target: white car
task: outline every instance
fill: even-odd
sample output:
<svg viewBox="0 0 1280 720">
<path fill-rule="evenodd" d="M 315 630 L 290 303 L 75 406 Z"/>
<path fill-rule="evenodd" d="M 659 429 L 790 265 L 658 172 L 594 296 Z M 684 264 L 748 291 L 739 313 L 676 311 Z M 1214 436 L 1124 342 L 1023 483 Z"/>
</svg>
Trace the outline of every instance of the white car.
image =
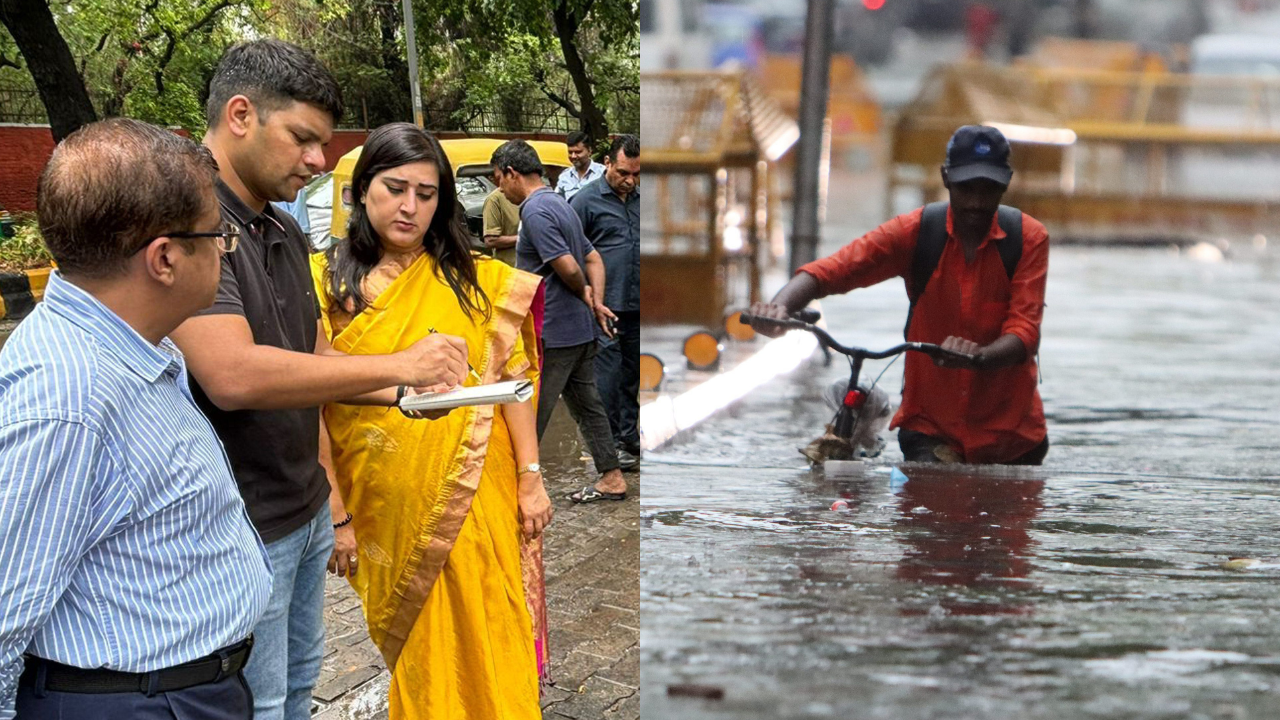
<svg viewBox="0 0 1280 720">
<path fill-rule="evenodd" d="M 309 233 L 312 250 L 318 252 L 326 250 L 334 241 L 330 231 L 332 214 L 333 172 L 327 172 L 317 176 L 299 192 L 305 193 L 307 213 L 310 229 Z"/>
</svg>

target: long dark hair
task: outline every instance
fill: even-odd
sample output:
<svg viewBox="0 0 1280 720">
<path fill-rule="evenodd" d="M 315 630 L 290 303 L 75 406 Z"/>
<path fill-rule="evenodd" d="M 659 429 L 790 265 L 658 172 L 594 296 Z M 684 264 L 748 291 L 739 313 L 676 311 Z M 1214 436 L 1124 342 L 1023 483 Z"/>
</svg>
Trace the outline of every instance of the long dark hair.
<svg viewBox="0 0 1280 720">
<path fill-rule="evenodd" d="M 362 292 L 363 281 L 381 258 L 383 249 L 379 238 L 369 220 L 363 201 L 374 176 L 387 169 L 424 161 L 433 163 L 439 171 L 438 205 L 423 239 L 424 249 L 437 261 L 437 273 L 451 287 L 464 313 L 471 319 L 473 310 L 489 318 L 493 306 L 479 284 L 461 204 L 457 201 L 455 181 L 451 166 L 438 140 L 413 124 L 401 122 L 384 125 L 370 132 L 354 170 L 352 182 L 353 200 L 346 238 L 327 249 L 328 268 L 325 282 L 329 294 L 338 306 L 345 309 L 350 299 L 356 315 L 372 305 Z"/>
</svg>

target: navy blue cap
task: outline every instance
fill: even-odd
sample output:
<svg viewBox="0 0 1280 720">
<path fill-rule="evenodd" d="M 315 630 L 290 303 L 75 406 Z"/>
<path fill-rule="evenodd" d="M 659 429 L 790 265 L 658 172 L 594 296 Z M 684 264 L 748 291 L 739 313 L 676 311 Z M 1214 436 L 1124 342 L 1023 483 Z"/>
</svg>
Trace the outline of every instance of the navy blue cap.
<svg viewBox="0 0 1280 720">
<path fill-rule="evenodd" d="M 967 125 L 956 130 L 947 146 L 945 165 L 949 182 L 960 183 L 979 178 L 985 178 L 1007 186 L 1011 180 L 1013 172 L 1009 162 L 1010 146 L 1003 134 L 994 127 L 979 125 Z"/>
</svg>

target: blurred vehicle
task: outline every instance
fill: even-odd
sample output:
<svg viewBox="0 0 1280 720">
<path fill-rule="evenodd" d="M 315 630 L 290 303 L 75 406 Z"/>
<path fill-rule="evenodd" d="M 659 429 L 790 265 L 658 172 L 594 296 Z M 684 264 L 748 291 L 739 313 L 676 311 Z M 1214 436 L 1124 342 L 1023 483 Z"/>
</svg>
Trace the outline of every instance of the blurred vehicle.
<svg viewBox="0 0 1280 720">
<path fill-rule="evenodd" d="M 1192 42 L 1190 54 L 1190 71 L 1195 74 L 1216 75 L 1254 75 L 1280 78 L 1280 38 L 1256 35 L 1214 34 L 1200 36 Z"/>
<path fill-rule="evenodd" d="M 839 0 L 833 13 L 832 53 L 850 55 L 859 66 L 881 65 L 891 59 L 894 46 L 895 30 L 901 27 L 910 9 L 910 3 L 900 0 L 850 0 Z M 799 55 L 803 52 L 805 37 L 806 3 L 779 4 L 768 0 L 752 0 L 750 6 L 758 17 L 758 42 L 764 52 L 782 55 Z"/>
<path fill-rule="evenodd" d="M 910 9 L 909 3 L 899 0 L 847 0 L 837 6 L 835 17 L 835 33 L 833 52 L 849 54 L 860 67 L 881 65 L 892 59 L 895 44 L 896 30 L 904 26 Z"/>
<path fill-rule="evenodd" d="M 638 11 L 640 27 L 641 52 L 640 65 L 642 71 L 681 69 L 704 69 L 710 67 L 710 42 L 702 28 L 702 0 L 638 0 Z"/>
<path fill-rule="evenodd" d="M 970 4 L 967 0 L 911 0 L 902 4 L 906 5 L 903 22 L 912 29 L 933 32 L 958 31 L 963 30 L 965 14 Z M 886 5 L 895 0 L 885 0 Z"/>
<path fill-rule="evenodd" d="M 483 224 L 482 213 L 484 200 L 495 188 L 491 178 L 492 171 L 489 162 L 493 152 L 506 140 L 491 138 L 466 138 L 440 141 L 455 175 L 457 195 L 456 200 L 461 205 L 474 248 L 483 250 Z M 317 185 L 325 181 L 330 188 L 326 194 L 331 211 L 329 220 L 322 226 L 330 237 L 317 238 L 317 216 L 311 216 L 312 199 L 308 196 L 309 217 L 312 221 L 312 244 L 317 251 L 326 248 L 336 239 L 345 238 L 347 222 L 353 201 L 350 184 L 355 165 L 362 149 L 361 145 L 342 157 L 329 177 L 322 181 L 312 181 Z M 542 161 L 544 169 L 543 182 L 553 187 L 560 173 L 571 166 L 566 146 L 562 141 L 529 141 Z"/>
<path fill-rule="evenodd" d="M 755 6 L 760 16 L 760 38 L 766 52 L 777 54 L 799 54 L 803 52 L 805 36 L 805 20 L 806 8 L 804 3 L 798 3 L 788 6 L 781 6 L 766 2 L 760 2 Z"/>
<path fill-rule="evenodd" d="M 1274 134 L 1280 132 L 1280 119 L 1271 109 L 1280 105 L 1280 41 L 1273 37 L 1253 35 L 1216 34 L 1202 36 L 1193 41 L 1190 52 L 1190 70 L 1196 82 L 1185 91 L 1180 117 L 1182 125 L 1193 130 L 1241 135 L 1250 134 Z M 1280 190 L 1280 151 L 1276 145 L 1240 144 L 1211 149 L 1189 149 L 1176 153 L 1170 161 L 1172 192 L 1220 197 L 1239 197 L 1274 198 Z"/>
<path fill-rule="evenodd" d="M 1042 36 L 1080 37 L 1083 30 L 1088 39 L 1123 41 L 1137 43 L 1147 49 L 1167 53 L 1175 46 L 1188 44 L 1211 28 L 1207 0 L 1089 0 L 1086 13 L 1082 14 L 1077 3 L 1060 0 L 1038 0 L 1039 9 L 1035 35 Z"/>
<path fill-rule="evenodd" d="M 1280 131 L 1280 122 L 1273 120 L 1270 108 L 1280 101 L 1280 85 L 1275 82 L 1259 82 L 1255 79 L 1280 80 L 1280 42 L 1270 36 L 1223 35 L 1202 35 L 1192 43 L 1190 54 L 1190 71 L 1193 76 L 1210 76 L 1216 80 L 1192 84 L 1184 94 L 1181 123 L 1189 127 L 1238 132 L 1248 130 Z"/>
<path fill-rule="evenodd" d="M 752 8 L 740 5 L 717 3 L 708 3 L 703 8 L 703 24 L 711 41 L 710 54 L 711 67 L 735 66 L 749 68 L 757 68 L 763 47 L 760 29 L 760 15 Z"/>
</svg>

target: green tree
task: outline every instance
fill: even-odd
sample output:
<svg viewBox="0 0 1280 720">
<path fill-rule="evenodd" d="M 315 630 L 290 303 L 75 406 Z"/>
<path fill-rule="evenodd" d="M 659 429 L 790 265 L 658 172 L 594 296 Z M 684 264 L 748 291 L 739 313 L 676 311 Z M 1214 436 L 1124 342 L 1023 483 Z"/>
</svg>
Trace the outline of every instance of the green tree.
<svg viewBox="0 0 1280 720">
<path fill-rule="evenodd" d="M 50 5 L 46 0 L 0 0 L 0 75 L 0 82 L 38 89 L 57 139 L 99 116 L 127 115 L 159 124 L 182 126 L 198 135 L 204 126 L 203 105 L 209 80 L 221 55 L 234 43 L 257 37 L 278 36 L 313 50 L 334 73 L 344 91 L 348 109 L 344 124 L 371 126 L 412 118 L 401 0 L 143 0 L 68 0 Z M 613 128 L 638 131 L 638 30 L 634 0 L 414 0 L 421 73 L 432 128 L 469 129 L 483 116 L 480 126 L 495 129 L 489 118 L 508 130 L 563 128 L 563 119 L 536 127 L 540 117 L 562 112 L 599 141 Z"/>
<path fill-rule="evenodd" d="M 44 0 L 0 0 L 0 19 L 21 53 L 21 58 L 4 57 L 12 66 L 27 69 L 41 95 L 56 140 L 100 116 L 128 115 L 159 124 L 178 125 L 197 131 L 203 127 L 202 97 L 217 60 L 230 44 L 261 27 L 267 0 L 149 0 L 145 5 L 127 0 L 77 0 L 52 6 Z M 7 39 L 0 37 L 0 49 Z"/>
<path fill-rule="evenodd" d="M 14 45 L 21 53 L 22 59 L 3 56 L 5 64 L 19 69 L 23 58 L 47 111 L 55 141 L 59 141 L 79 127 L 96 119 L 94 109 L 76 69 L 70 50 L 60 34 L 53 16 L 44 0 L 0 0 L 0 21 L 9 32 Z"/>
<path fill-rule="evenodd" d="M 610 130 L 606 111 L 610 104 L 601 97 L 625 86 L 631 86 L 638 101 L 638 7 L 630 0 L 517 0 L 498 4 L 485 0 L 419 0 L 414 6 L 419 32 L 419 49 L 428 72 L 457 72 L 470 90 L 492 88 L 496 83 L 511 88 L 532 86 L 579 121 L 580 127 L 595 139 L 605 138 Z M 492 73 L 494 57 L 501 57 L 506 76 L 497 79 Z M 574 92 L 565 93 L 555 81 L 566 76 Z M 622 70 L 622 77 L 605 74 Z"/>
</svg>

